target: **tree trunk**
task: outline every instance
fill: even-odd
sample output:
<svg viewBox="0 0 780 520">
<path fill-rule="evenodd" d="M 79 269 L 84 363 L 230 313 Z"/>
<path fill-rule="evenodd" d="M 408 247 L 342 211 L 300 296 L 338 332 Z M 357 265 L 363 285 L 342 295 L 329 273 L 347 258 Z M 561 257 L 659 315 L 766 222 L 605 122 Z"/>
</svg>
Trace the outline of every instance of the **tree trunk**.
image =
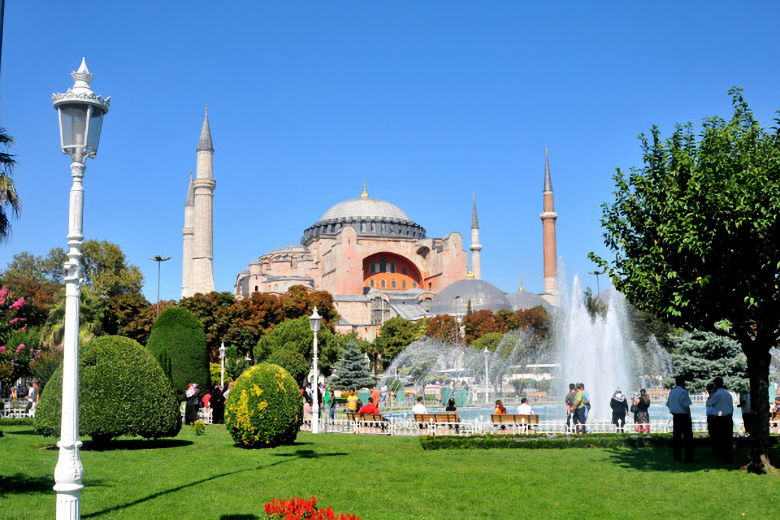
<svg viewBox="0 0 780 520">
<path fill-rule="evenodd" d="M 769 440 L 769 371 L 770 361 L 769 346 L 764 346 L 757 337 L 751 346 L 750 350 L 746 349 L 747 365 L 750 387 L 750 414 L 744 418 L 746 429 L 749 434 L 750 446 L 748 470 L 752 472 L 763 473 L 774 470 L 770 463 L 768 456 Z"/>
</svg>

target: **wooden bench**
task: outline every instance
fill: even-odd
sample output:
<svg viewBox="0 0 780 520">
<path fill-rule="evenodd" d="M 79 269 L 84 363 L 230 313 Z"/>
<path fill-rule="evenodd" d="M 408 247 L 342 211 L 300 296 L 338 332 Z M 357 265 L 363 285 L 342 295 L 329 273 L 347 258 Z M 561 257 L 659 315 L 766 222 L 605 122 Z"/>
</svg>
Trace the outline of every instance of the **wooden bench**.
<svg viewBox="0 0 780 520">
<path fill-rule="evenodd" d="M 435 435 L 444 433 L 442 429 L 450 430 L 455 429 L 455 433 L 459 433 L 459 425 L 460 419 L 457 412 L 447 412 L 443 413 L 414 414 L 414 419 L 418 424 L 421 430 L 425 429 L 427 433 Z M 447 433 L 452 433 L 448 431 Z"/>
<path fill-rule="evenodd" d="M 521 414 L 511 414 L 495 415 L 491 415 L 491 421 L 494 426 L 498 426 L 501 432 L 514 433 L 528 433 L 534 431 L 539 422 L 539 416 L 533 414 L 529 415 Z"/>
<path fill-rule="evenodd" d="M 387 419 L 380 414 L 361 414 L 357 412 L 346 412 L 347 418 L 351 426 L 353 433 L 360 434 L 368 433 L 379 434 L 383 434 L 387 433 Z"/>
</svg>

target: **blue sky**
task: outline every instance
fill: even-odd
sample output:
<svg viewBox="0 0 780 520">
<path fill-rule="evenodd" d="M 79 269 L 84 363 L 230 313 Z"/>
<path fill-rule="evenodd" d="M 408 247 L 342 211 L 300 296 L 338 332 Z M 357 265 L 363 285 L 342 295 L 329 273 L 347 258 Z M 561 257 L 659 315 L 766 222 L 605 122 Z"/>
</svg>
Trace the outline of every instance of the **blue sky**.
<svg viewBox="0 0 780 520">
<path fill-rule="evenodd" d="M 173 258 L 162 267 L 161 297 L 180 298 L 182 210 L 206 104 L 208 108 L 215 150 L 214 268 L 217 290 L 231 291 L 237 273 L 263 252 L 299 242 L 303 231 L 335 203 L 358 196 L 365 178 L 370 196 L 395 203 L 436 238 L 457 230 L 469 242 L 472 193 L 476 191 L 481 231 L 483 278 L 506 291 L 515 291 L 522 276 L 527 291 L 542 291 L 541 213 L 545 147 L 549 147 L 558 224 L 558 253 L 568 278 L 594 269 L 586 257 L 588 251 L 605 252 L 599 222 L 602 202 L 611 198 L 613 169 L 641 165 L 637 135 L 657 123 L 667 135 L 675 123 L 731 114 L 727 89 L 740 84 L 761 123 L 769 128 L 780 105 L 780 41 L 777 37 L 779 2 L 536 2 L 373 2 L 110 2 L 53 3 L 6 1 L 0 96 L 0 122 L 16 140 L 15 180 L 25 206 L 9 240 L 0 246 L 0 267 L 22 250 L 40 254 L 66 243 L 70 160 L 58 150 L 58 127 L 50 96 L 73 85 L 69 74 L 85 55 L 98 94 L 112 96 L 111 110 L 105 119 L 98 158 L 87 163 L 84 236 L 117 242 L 146 277 L 145 295 L 152 302 L 156 297 L 156 264 L 147 258 L 157 254 Z M 586 274 L 583 282 L 595 287 L 595 278 Z"/>
</svg>

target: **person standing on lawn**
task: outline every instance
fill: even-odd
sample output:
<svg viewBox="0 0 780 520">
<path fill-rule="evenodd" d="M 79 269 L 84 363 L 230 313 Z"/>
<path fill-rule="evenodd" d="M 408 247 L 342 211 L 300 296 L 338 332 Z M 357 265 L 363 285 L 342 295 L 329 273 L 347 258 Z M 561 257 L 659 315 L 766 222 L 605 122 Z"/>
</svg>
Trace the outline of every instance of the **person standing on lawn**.
<svg viewBox="0 0 780 520">
<path fill-rule="evenodd" d="M 565 397 L 565 400 L 567 415 L 566 425 L 567 423 L 567 429 L 572 429 L 573 413 L 573 409 L 574 399 L 576 395 L 576 387 L 574 383 L 569 383 L 569 391 Z"/>
<path fill-rule="evenodd" d="M 587 412 L 585 400 L 584 384 L 580 382 L 576 384 L 576 392 L 573 405 L 573 421 L 575 425 L 577 433 L 586 433 L 586 416 Z"/>
<path fill-rule="evenodd" d="M 725 390 L 723 380 L 720 376 L 713 379 L 715 390 L 710 400 L 713 413 L 713 450 L 721 459 L 723 463 L 730 463 L 733 455 L 733 399 L 730 393 Z"/>
<path fill-rule="evenodd" d="M 619 388 L 614 393 L 610 401 L 610 407 L 612 411 L 612 424 L 616 426 L 616 431 L 619 433 L 623 433 L 626 419 L 629 409 L 627 401 Z"/>
<path fill-rule="evenodd" d="M 357 411 L 358 407 L 357 405 L 358 401 L 358 396 L 355 390 L 356 389 L 352 389 L 348 395 L 347 398 L 346 411 L 353 412 Z"/>
<path fill-rule="evenodd" d="M 669 394 L 666 405 L 673 417 L 673 456 L 676 461 L 682 461 L 682 448 L 685 447 L 685 462 L 693 462 L 693 444 L 692 425 L 690 409 L 691 404 L 691 400 L 688 392 L 685 388 L 685 381 L 683 377 L 679 375 L 675 377 L 675 387 Z"/>
</svg>

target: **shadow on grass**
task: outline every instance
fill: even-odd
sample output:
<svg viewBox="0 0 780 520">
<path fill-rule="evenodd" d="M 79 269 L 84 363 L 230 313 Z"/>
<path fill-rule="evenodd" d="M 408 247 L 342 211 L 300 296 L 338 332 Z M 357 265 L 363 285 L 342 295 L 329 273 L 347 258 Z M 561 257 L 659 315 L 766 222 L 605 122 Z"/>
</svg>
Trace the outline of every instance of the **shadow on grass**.
<svg viewBox="0 0 780 520">
<path fill-rule="evenodd" d="M 7 435 L 38 435 L 33 428 L 28 430 L 10 431 L 3 432 Z"/>
<path fill-rule="evenodd" d="M 81 451 L 103 451 L 126 450 L 157 449 L 173 448 L 193 445 L 192 441 L 177 439 L 121 439 L 111 441 L 107 443 L 96 443 L 92 441 L 84 441 Z"/>
<path fill-rule="evenodd" d="M 165 495 L 189 488 L 196 485 L 216 479 L 247 472 L 267 469 L 299 459 L 310 459 L 323 457 L 340 456 L 346 456 L 348 453 L 329 453 L 319 454 L 311 450 L 296 450 L 295 452 L 287 454 L 273 454 L 286 459 L 264 465 L 211 475 L 203 478 L 162 491 L 119 505 L 89 514 L 82 514 L 81 518 L 92 518 L 126 509 L 135 505 L 143 503 Z M 251 515 L 228 515 L 221 518 L 245 518 L 249 519 L 258 517 Z"/>
<path fill-rule="evenodd" d="M 19 472 L 11 476 L 6 476 L 0 475 L 0 497 L 6 494 L 51 492 L 54 485 L 53 476 L 39 477 L 32 477 Z"/>
<path fill-rule="evenodd" d="M 731 464 L 724 464 L 711 455 L 711 448 L 697 445 L 694 451 L 694 461 L 689 463 L 674 461 L 671 447 L 645 448 L 615 448 L 607 450 L 613 463 L 621 467 L 649 471 L 691 472 L 704 471 L 715 469 L 738 469 L 739 465 L 735 463 Z M 733 461 L 746 460 L 746 454 L 743 450 L 735 449 Z"/>
<path fill-rule="evenodd" d="M 229 514 L 227 515 L 222 515 L 219 520 L 258 520 L 261 518 L 256 515 L 252 514 Z"/>
<path fill-rule="evenodd" d="M 280 457 L 294 457 L 304 459 L 313 459 L 325 457 L 340 456 L 345 456 L 349 454 L 343 452 L 327 453 L 318 453 L 313 450 L 307 449 L 301 450 L 297 450 L 292 453 L 283 453 L 273 454 L 273 456 Z"/>
</svg>

